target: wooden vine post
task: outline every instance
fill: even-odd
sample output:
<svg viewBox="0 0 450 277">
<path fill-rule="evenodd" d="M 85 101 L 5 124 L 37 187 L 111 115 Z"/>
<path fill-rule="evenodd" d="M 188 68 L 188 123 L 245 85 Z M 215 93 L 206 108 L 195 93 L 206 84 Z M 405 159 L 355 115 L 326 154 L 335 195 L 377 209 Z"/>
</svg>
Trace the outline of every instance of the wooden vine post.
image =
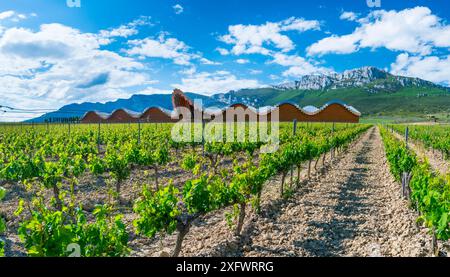
<svg viewBox="0 0 450 277">
<path fill-rule="evenodd" d="M 296 136 L 297 132 L 297 127 L 298 123 L 297 119 L 294 119 L 293 122 L 293 135 Z M 290 175 L 291 175 L 290 177 L 291 187 L 293 182 L 294 166 L 292 166 L 290 171 Z M 300 180 L 297 180 L 297 185 L 299 181 Z M 299 177 L 299 174 L 298 175 Z"/>
<path fill-rule="evenodd" d="M 439 256 L 439 249 L 438 242 L 436 234 L 436 230 L 434 226 L 433 225 L 432 234 L 432 246 L 431 244 L 432 250 L 432 254 L 437 257 Z"/>
<path fill-rule="evenodd" d="M 205 136 L 204 138 L 205 134 L 205 121 L 202 116 L 202 156 L 205 156 Z"/>
<path fill-rule="evenodd" d="M 141 142 L 141 122 L 139 118 L 138 123 L 138 143 L 140 146 Z"/>
<path fill-rule="evenodd" d="M 334 145 L 331 149 L 331 155 L 330 153 L 331 157 L 332 162 L 333 161 L 335 157 L 335 150 Z M 332 137 L 334 136 L 335 128 L 335 124 L 333 121 L 332 130 Z"/>
<path fill-rule="evenodd" d="M 409 132 L 409 128 L 407 125 L 405 132 L 405 138 L 406 148 L 408 149 Z"/>
<path fill-rule="evenodd" d="M 97 137 L 98 151 L 100 154 L 100 143 L 101 137 L 100 139 L 101 131 L 101 123 L 99 120 L 98 125 L 98 130 Z"/>
<path fill-rule="evenodd" d="M 402 194 L 405 199 L 410 199 L 411 191 L 410 186 L 410 182 L 412 177 L 412 173 L 410 172 L 403 172 L 402 175 Z M 406 127 L 405 134 L 405 139 L 406 149 L 408 149 L 409 131 L 409 127 Z"/>
<path fill-rule="evenodd" d="M 293 124 L 293 135 L 295 136 L 297 132 L 297 122 L 298 124 L 297 119 L 294 119 Z"/>
<path fill-rule="evenodd" d="M 405 199 L 410 199 L 411 192 L 410 185 L 409 185 L 412 178 L 412 176 L 411 172 L 403 172 L 402 177 L 402 194 Z"/>
</svg>

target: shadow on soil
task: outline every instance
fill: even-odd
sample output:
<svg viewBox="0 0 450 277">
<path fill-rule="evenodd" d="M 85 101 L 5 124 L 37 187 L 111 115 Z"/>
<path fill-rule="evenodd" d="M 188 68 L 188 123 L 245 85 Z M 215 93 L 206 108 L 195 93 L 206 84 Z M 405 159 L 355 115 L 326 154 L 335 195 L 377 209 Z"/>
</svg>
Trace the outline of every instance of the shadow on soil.
<svg viewBox="0 0 450 277">
<path fill-rule="evenodd" d="M 368 140 L 365 141 L 361 150 L 356 155 L 354 166 L 352 169 L 346 169 L 350 174 L 348 178 L 342 183 L 339 192 L 334 194 L 330 194 L 330 197 L 337 198 L 338 204 L 333 207 L 331 212 L 336 216 L 330 221 L 311 221 L 308 225 L 312 228 L 320 230 L 318 234 L 320 239 L 312 239 L 298 240 L 294 242 L 295 246 L 304 250 L 310 256 L 340 256 L 345 255 L 344 248 L 344 242 L 355 237 L 357 233 L 361 235 L 358 226 L 362 225 L 365 221 L 352 219 L 351 216 L 355 214 L 362 214 L 367 213 L 371 209 L 366 205 L 364 200 L 371 196 L 364 193 L 364 196 L 358 195 L 358 191 L 362 189 L 366 186 L 365 180 L 368 176 L 368 166 L 370 163 L 367 155 L 373 146 L 370 144 L 375 134 L 373 129 L 370 134 Z M 366 230 L 367 234 L 371 233 L 371 230 Z"/>
</svg>

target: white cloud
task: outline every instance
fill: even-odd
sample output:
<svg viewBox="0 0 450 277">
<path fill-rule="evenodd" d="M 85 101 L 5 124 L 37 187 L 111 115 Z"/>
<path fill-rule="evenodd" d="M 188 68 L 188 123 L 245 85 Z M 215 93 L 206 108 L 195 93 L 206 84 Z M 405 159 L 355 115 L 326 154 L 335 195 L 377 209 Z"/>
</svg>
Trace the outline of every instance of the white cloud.
<svg viewBox="0 0 450 277">
<path fill-rule="evenodd" d="M 180 4 L 177 4 L 173 6 L 173 7 L 175 14 L 178 14 L 176 15 L 183 13 L 184 9 Z"/>
<path fill-rule="evenodd" d="M 23 14 L 17 12 L 12 10 L 7 10 L 9 11 L 0 12 L 0 21 L 9 20 L 13 21 L 14 22 L 19 22 L 19 21 L 27 19 L 28 17 L 27 15 Z"/>
<path fill-rule="evenodd" d="M 260 25 L 244 25 L 242 24 L 229 26 L 228 30 L 228 34 L 219 37 L 219 40 L 227 44 L 233 45 L 231 53 L 235 55 L 248 54 L 255 54 L 270 55 L 272 51 L 267 48 L 271 47 L 283 52 L 289 52 L 295 48 L 293 41 L 282 32 L 293 31 L 303 32 L 309 30 L 316 30 L 320 29 L 320 23 L 315 20 L 310 21 L 300 18 L 292 17 L 279 22 L 270 22 Z"/>
<path fill-rule="evenodd" d="M 204 58 L 200 58 L 199 60 L 202 64 L 209 65 L 221 65 L 221 63 L 212 61 L 208 59 Z"/>
<path fill-rule="evenodd" d="M 340 16 L 340 19 L 343 20 L 353 21 L 357 21 L 358 17 L 358 14 L 357 14 L 353 12 L 343 11 Z"/>
<path fill-rule="evenodd" d="M 200 72 L 182 79 L 180 84 L 173 84 L 172 86 L 188 92 L 196 92 L 208 95 L 211 95 L 217 93 L 225 93 L 231 90 L 236 90 L 244 88 L 252 88 L 261 87 L 261 84 L 257 80 L 247 79 L 240 79 L 234 75 L 227 71 L 217 71 L 212 73 L 206 72 Z"/>
<path fill-rule="evenodd" d="M 341 36 L 333 36 L 323 39 L 312 45 L 307 49 L 308 55 L 321 55 L 330 53 L 345 54 L 356 52 L 361 48 L 369 48 L 374 49 L 383 47 L 393 51 L 403 51 L 415 54 L 429 55 L 435 47 L 450 47 L 450 25 L 446 25 L 445 21 L 433 14 L 429 8 L 425 7 L 417 7 L 398 11 L 391 11 L 379 10 L 371 12 L 367 17 L 358 20 L 360 26 L 354 30 L 352 34 Z"/>
<path fill-rule="evenodd" d="M 426 57 L 412 56 L 406 53 L 401 53 L 403 54 L 398 55 L 396 60 L 391 66 L 391 73 L 398 75 L 421 78 L 430 81 L 437 83 L 442 83 L 448 86 L 450 85 L 450 56 L 443 57 L 431 56 Z"/>
<path fill-rule="evenodd" d="M 329 73 L 333 71 L 326 68 L 319 66 L 317 66 L 308 61 L 304 58 L 296 55 L 288 55 L 281 53 L 277 53 L 273 56 L 274 58 L 270 63 L 278 64 L 282 66 L 289 67 L 289 69 L 283 72 L 283 77 L 298 77 L 306 75 L 315 74 Z"/>
<path fill-rule="evenodd" d="M 226 56 L 224 55 L 228 55 L 230 54 L 228 50 L 223 48 L 218 47 L 217 49 L 216 47 L 216 51 L 218 51 L 221 55 Z"/>
<path fill-rule="evenodd" d="M 247 59 L 238 59 L 237 58 L 236 63 L 241 64 L 247 64 L 251 62 Z"/>
<path fill-rule="evenodd" d="M 270 74 L 269 77 L 271 80 L 278 80 L 281 78 L 279 76 L 272 74 Z"/>
<path fill-rule="evenodd" d="M 69 103 L 91 101 L 107 101 L 130 95 L 129 89 L 138 86 L 145 86 L 156 82 L 142 72 L 146 67 L 142 64 L 129 57 L 125 57 L 113 52 L 102 49 L 108 41 L 101 34 L 83 33 L 76 29 L 60 24 L 44 24 L 36 31 L 23 28 L 8 28 L 0 36 L 0 93 L 3 103 L 22 108 L 56 108 Z"/>
<path fill-rule="evenodd" d="M 9 10 L 10 11 L 5 11 L 0 13 L 0 20 L 2 20 L 13 17 L 16 14 L 15 11 Z"/>
<path fill-rule="evenodd" d="M 308 55 L 320 55 L 332 53 L 337 54 L 348 54 L 356 52 L 358 49 L 357 43 L 359 39 L 357 35 L 352 34 L 348 35 L 340 36 L 333 35 L 329 37 L 323 39 L 307 48 Z"/>
<path fill-rule="evenodd" d="M 192 75 L 197 72 L 197 68 L 194 66 L 189 67 L 191 68 L 184 69 L 178 72 L 181 74 L 184 75 Z"/>
<path fill-rule="evenodd" d="M 250 72 L 249 73 L 252 75 L 258 75 L 263 73 L 263 71 L 262 70 L 258 70 L 252 69 L 248 71 Z"/>
<path fill-rule="evenodd" d="M 320 30 L 320 22 L 316 20 L 306 20 L 302 18 L 298 18 L 292 17 L 287 19 L 280 22 L 280 25 L 281 31 L 293 31 L 304 32 L 310 30 Z"/>
<path fill-rule="evenodd" d="M 116 37 L 121 37 L 125 38 L 138 34 L 138 27 L 143 26 L 150 26 L 153 24 L 149 21 L 152 18 L 143 16 L 127 24 L 122 25 L 117 28 L 112 28 L 108 30 L 101 30 L 99 35 L 105 39 L 108 39 Z"/>
<path fill-rule="evenodd" d="M 172 90 L 168 89 L 161 89 L 152 87 L 148 87 L 143 90 L 141 90 L 140 89 L 139 94 L 144 95 L 161 94 L 171 94 L 172 92 Z"/>
<path fill-rule="evenodd" d="M 201 63 L 209 65 L 214 65 L 218 64 L 205 58 L 200 54 L 190 52 L 191 48 L 183 42 L 175 38 L 166 38 L 167 34 L 163 33 L 157 38 L 148 38 L 136 40 L 132 40 L 127 43 L 132 47 L 124 51 L 129 55 L 136 56 L 143 58 L 147 57 L 154 58 L 160 58 L 172 60 L 174 64 L 186 66 L 191 66 L 193 60 L 199 60 Z"/>
<path fill-rule="evenodd" d="M 140 40 L 133 40 L 128 43 L 133 47 L 126 51 L 129 55 L 137 55 L 143 57 L 151 57 L 167 59 L 173 60 L 174 63 L 180 65 L 190 65 L 193 58 L 193 54 L 189 53 L 189 47 L 183 42 L 175 38 L 166 38 L 164 34 L 162 34 L 157 38 L 147 38 Z"/>
</svg>

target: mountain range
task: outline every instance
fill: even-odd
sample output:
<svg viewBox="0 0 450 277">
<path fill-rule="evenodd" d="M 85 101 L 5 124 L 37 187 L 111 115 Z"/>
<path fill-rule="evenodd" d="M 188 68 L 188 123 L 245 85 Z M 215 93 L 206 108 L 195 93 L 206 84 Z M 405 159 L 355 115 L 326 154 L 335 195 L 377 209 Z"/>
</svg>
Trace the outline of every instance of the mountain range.
<svg viewBox="0 0 450 277">
<path fill-rule="evenodd" d="M 364 67 L 339 73 L 316 75 L 306 75 L 293 82 L 255 89 L 245 89 L 207 96 L 195 93 L 185 93 L 190 99 L 202 99 L 204 107 L 224 107 L 234 103 L 241 103 L 258 108 L 265 106 L 272 106 L 284 102 L 291 102 L 303 107 L 308 106 L 320 107 L 331 100 L 340 100 L 358 109 L 364 116 L 377 115 L 399 115 L 412 114 L 416 115 L 443 112 L 450 113 L 450 88 L 417 78 L 397 76 L 375 67 Z M 50 118 L 73 117 L 81 117 L 88 111 L 94 110 L 99 112 L 110 113 L 117 109 L 122 108 L 137 112 L 142 112 L 147 108 L 155 106 L 170 110 L 172 109 L 171 95 L 167 94 L 141 95 L 137 94 L 128 99 L 122 99 L 112 102 L 71 104 L 63 107 L 58 111 L 46 114 L 30 121 L 35 122 L 43 122 Z"/>
</svg>

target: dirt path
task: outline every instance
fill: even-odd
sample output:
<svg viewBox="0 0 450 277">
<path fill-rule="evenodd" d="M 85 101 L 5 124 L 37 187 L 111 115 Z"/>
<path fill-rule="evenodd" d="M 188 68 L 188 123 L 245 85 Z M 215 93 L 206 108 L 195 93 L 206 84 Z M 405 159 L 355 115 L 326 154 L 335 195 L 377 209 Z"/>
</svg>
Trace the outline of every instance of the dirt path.
<svg viewBox="0 0 450 277">
<path fill-rule="evenodd" d="M 334 164 L 327 174 L 295 195 L 277 211 L 271 211 L 256 220 L 249 235 L 251 239 L 243 248 L 247 250 L 244 256 L 423 256 L 428 255 L 431 241 L 425 230 L 416 226 L 416 214 L 408 208 L 408 203 L 400 198 L 400 187 L 392 178 L 389 172 L 380 135 L 378 129 L 372 128 L 339 162 Z"/>
<path fill-rule="evenodd" d="M 435 151 L 427 149 L 421 142 L 415 141 L 409 141 L 408 146 L 421 158 L 425 157 L 435 172 L 440 173 L 443 177 L 450 173 L 450 162 L 444 159 L 439 151 L 435 150 Z M 394 135 L 400 140 L 404 140 L 404 137 L 394 131 Z"/>
</svg>

